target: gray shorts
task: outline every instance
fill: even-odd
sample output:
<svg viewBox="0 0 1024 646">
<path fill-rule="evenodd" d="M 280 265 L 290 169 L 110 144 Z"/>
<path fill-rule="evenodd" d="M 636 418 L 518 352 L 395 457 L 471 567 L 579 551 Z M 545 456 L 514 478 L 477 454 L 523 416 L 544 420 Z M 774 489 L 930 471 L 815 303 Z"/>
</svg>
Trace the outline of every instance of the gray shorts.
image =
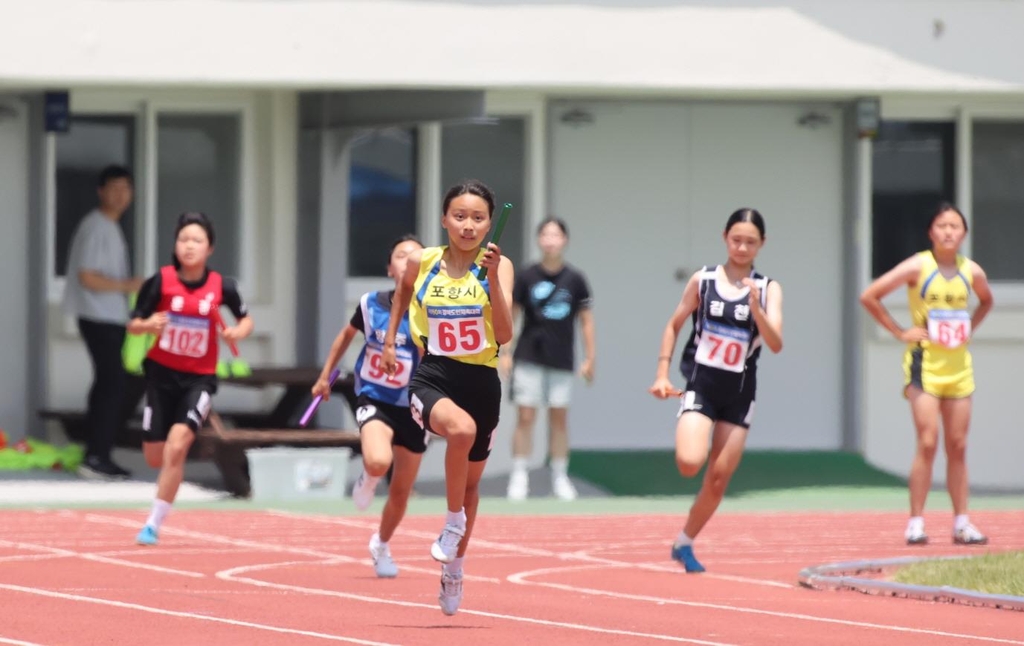
<svg viewBox="0 0 1024 646">
<path fill-rule="evenodd" d="M 538 408 L 546 406 L 552 408 L 569 408 L 572 396 L 574 373 L 568 370 L 561 370 L 530 363 L 516 362 L 513 368 L 511 386 L 513 402 L 519 406 Z"/>
</svg>

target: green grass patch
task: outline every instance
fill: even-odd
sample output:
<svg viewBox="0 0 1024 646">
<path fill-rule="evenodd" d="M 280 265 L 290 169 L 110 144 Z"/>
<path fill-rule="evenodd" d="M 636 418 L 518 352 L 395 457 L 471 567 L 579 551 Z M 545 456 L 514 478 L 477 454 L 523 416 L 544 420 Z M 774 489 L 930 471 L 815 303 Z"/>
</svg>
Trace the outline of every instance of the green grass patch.
<svg viewBox="0 0 1024 646">
<path fill-rule="evenodd" d="M 1024 597 L 1024 551 L 1007 552 L 963 559 L 927 561 L 906 566 L 897 571 L 894 577 L 896 582 L 934 587 L 948 586 L 987 593 Z"/>
<path fill-rule="evenodd" d="M 804 488 L 851 487 L 879 488 L 884 487 L 905 489 L 905 480 L 871 467 L 858 453 L 822 451 L 746 451 L 728 487 L 726 498 L 773 490 Z M 575 450 L 570 461 L 570 472 L 618 496 L 656 496 L 693 495 L 699 490 L 703 476 L 703 470 L 695 478 L 685 479 L 678 473 L 673 450 L 600 451 Z"/>
</svg>

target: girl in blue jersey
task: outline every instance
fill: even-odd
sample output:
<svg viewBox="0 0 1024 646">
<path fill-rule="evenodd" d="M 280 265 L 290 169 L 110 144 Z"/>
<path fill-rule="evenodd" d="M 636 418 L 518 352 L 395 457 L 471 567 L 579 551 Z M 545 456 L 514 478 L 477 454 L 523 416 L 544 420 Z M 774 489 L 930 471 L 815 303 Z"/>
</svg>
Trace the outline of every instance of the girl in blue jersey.
<svg viewBox="0 0 1024 646">
<path fill-rule="evenodd" d="M 427 435 L 413 419 L 409 406 L 408 383 L 420 361 L 420 352 L 410 334 L 408 317 L 402 318 L 395 341 L 397 360 L 395 373 L 389 376 L 381 363 L 384 337 L 388 329 L 394 290 L 364 293 L 348 325 L 343 328 L 334 341 L 320 376 L 311 393 L 327 400 L 330 394 L 329 376 L 358 332 L 363 332 L 366 340 L 355 365 L 357 403 L 356 420 L 359 426 L 364 469 L 355 484 L 352 494 L 353 501 L 359 509 L 366 509 L 372 501 L 379 481 L 394 463 L 387 501 L 383 510 L 379 530 L 370 538 L 369 549 L 378 577 L 391 578 L 397 576 L 398 570 L 391 556 L 388 542 L 404 516 L 409 498 L 427 444 Z M 423 248 L 415 237 L 407 235 L 394 242 L 389 256 L 388 275 L 397 281 L 402 276 L 407 256 Z"/>
<path fill-rule="evenodd" d="M 671 556 L 682 564 L 688 572 L 703 572 L 704 568 L 693 555 L 693 541 L 720 504 L 727 485 L 740 461 L 754 411 L 757 361 L 763 344 L 777 354 L 782 348 L 782 289 L 779 283 L 755 272 L 753 262 L 765 239 L 765 224 L 762 215 L 754 209 L 739 209 L 729 217 L 723 235 L 728 253 L 728 263 L 697 271 L 687 283 L 679 303 L 664 331 L 658 361 L 656 379 L 649 391 L 660 399 L 682 395 L 676 430 L 676 462 L 683 477 L 693 477 L 708 462 L 701 488 L 690 510 L 685 526 L 672 547 Z M 680 329 L 692 314 L 693 331 L 683 352 L 682 371 L 687 381 L 686 392 L 679 391 L 668 379 L 669 365 Z"/>
</svg>

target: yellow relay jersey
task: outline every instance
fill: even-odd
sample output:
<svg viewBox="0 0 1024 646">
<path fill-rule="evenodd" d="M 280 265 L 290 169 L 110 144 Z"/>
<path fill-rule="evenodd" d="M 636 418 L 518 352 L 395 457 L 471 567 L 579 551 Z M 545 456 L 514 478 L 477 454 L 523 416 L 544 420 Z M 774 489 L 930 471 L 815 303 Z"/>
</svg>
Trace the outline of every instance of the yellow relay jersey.
<svg viewBox="0 0 1024 646">
<path fill-rule="evenodd" d="M 934 363 L 933 368 L 941 369 L 945 363 L 950 368 L 962 368 L 971 336 L 971 317 L 968 304 L 973 284 L 973 278 L 968 257 L 957 256 L 957 274 L 947 279 L 940 271 L 932 251 L 919 252 L 922 264 L 917 284 L 908 288 L 909 307 L 914 325 L 928 329 L 929 339 L 919 344 L 928 352 L 924 363 Z"/>
<path fill-rule="evenodd" d="M 451 278 L 441 267 L 445 246 L 425 248 L 422 253 L 418 276 L 414 284 L 414 294 L 410 307 L 410 324 L 415 343 L 429 354 L 443 356 L 465 363 L 497 367 L 499 346 L 494 337 L 488 279 L 480 281 L 477 277 L 481 268 L 479 263 L 486 250 L 481 249 L 474 263 L 466 274 L 457 279 Z"/>
</svg>

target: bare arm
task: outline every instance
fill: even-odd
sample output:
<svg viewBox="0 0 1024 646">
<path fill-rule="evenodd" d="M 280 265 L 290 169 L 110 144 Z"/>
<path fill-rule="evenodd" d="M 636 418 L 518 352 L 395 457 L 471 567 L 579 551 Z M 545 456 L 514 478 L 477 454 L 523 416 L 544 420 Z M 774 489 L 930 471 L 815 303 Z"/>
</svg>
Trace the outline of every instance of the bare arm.
<svg viewBox="0 0 1024 646">
<path fill-rule="evenodd" d="M 422 250 L 418 249 L 409 254 L 406 259 L 406 264 L 400 281 L 398 281 L 392 303 L 388 328 L 384 341 L 384 347 L 381 360 L 381 366 L 389 376 L 394 376 L 397 369 L 395 342 L 398 329 L 410 305 L 416 280 L 419 274 L 419 269 L 422 256 Z"/>
<path fill-rule="evenodd" d="M 98 272 L 90 270 L 82 270 L 78 272 L 78 278 L 81 285 L 85 288 L 92 291 L 105 292 L 133 293 L 137 291 L 142 283 L 142 278 L 135 278 L 124 280 L 112 279 Z"/>
<path fill-rule="evenodd" d="M 670 361 L 673 355 L 679 332 L 687 320 L 697 308 L 699 303 L 699 290 L 700 272 L 696 272 L 689 280 L 684 290 L 680 301 L 664 329 L 659 352 L 655 384 L 648 390 L 657 397 L 663 399 L 674 395 L 678 396 L 681 392 L 673 386 L 668 377 Z"/>
<path fill-rule="evenodd" d="M 978 297 L 979 303 L 972 316 L 971 322 L 972 326 L 972 332 L 977 329 L 992 308 L 994 303 L 994 299 L 987 276 L 981 267 L 976 262 L 972 261 L 971 268 L 973 279 L 973 286 L 975 293 Z"/>
<path fill-rule="evenodd" d="M 326 360 L 318 379 L 312 389 L 312 395 L 321 396 L 325 401 L 329 399 L 331 387 L 329 379 L 331 373 L 347 350 L 353 339 L 359 331 L 350 324 L 340 331 L 333 342 Z"/>
<path fill-rule="evenodd" d="M 496 341 L 500 346 L 511 342 L 513 338 L 512 293 L 512 287 L 514 280 L 514 269 L 512 263 L 507 257 L 501 256 L 494 278 L 491 283 L 492 288 L 491 293 L 492 323 Z M 492 243 L 490 247 L 498 248 Z M 498 298 L 494 298 L 497 292 Z"/>
<path fill-rule="evenodd" d="M 582 376 L 588 381 L 593 380 L 594 368 L 594 364 L 596 359 L 594 319 L 592 310 L 588 308 L 581 310 L 579 314 L 581 329 L 584 345 L 585 358 L 580 371 Z"/>
<path fill-rule="evenodd" d="M 513 361 L 513 352 L 515 337 L 515 329 L 516 321 L 520 318 L 522 311 L 521 306 L 513 302 L 512 308 L 513 334 L 513 338 L 509 341 L 504 350 L 499 358 L 499 371 L 503 377 L 508 377 L 511 373 Z"/>
<path fill-rule="evenodd" d="M 860 301 L 862 305 L 880 325 L 890 332 L 897 339 L 906 342 L 921 341 L 927 339 L 927 330 L 919 328 L 902 329 L 889 313 L 880 300 L 899 287 L 914 284 L 921 269 L 921 259 L 915 255 L 903 261 L 895 267 L 878 278 L 868 286 L 860 296 Z"/>
<path fill-rule="evenodd" d="M 783 298 L 781 285 L 774 280 L 767 285 L 766 309 L 762 309 L 760 302 L 760 294 L 752 280 L 748 278 L 743 280 L 750 288 L 749 303 L 761 338 L 764 343 L 772 352 L 777 353 L 781 351 L 783 346 L 782 331 L 782 323 L 783 319 L 782 304 Z"/>
</svg>

